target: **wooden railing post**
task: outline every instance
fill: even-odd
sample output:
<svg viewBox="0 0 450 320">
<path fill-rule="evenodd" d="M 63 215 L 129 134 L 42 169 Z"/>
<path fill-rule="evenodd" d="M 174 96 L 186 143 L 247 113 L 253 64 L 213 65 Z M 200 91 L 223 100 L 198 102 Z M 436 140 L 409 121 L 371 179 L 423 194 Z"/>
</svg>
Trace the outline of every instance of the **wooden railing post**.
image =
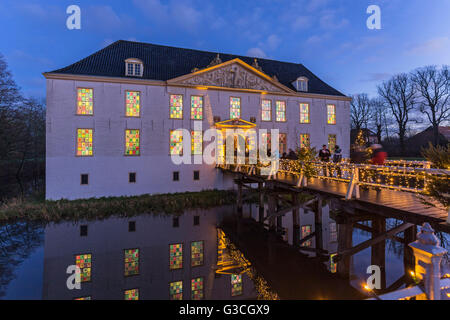
<svg viewBox="0 0 450 320">
<path fill-rule="evenodd" d="M 357 199 L 361 198 L 360 197 L 359 182 L 359 168 L 355 166 L 353 167 L 352 168 L 352 173 L 349 185 L 347 191 L 346 196 L 346 200 L 349 200 L 353 198 L 353 196 Z"/>
</svg>

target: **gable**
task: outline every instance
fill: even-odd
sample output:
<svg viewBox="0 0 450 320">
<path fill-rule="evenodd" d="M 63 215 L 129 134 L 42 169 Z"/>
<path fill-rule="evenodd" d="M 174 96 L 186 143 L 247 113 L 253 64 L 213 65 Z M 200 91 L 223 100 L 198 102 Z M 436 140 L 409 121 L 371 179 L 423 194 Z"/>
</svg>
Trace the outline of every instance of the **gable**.
<svg viewBox="0 0 450 320">
<path fill-rule="evenodd" d="M 213 87 L 235 88 L 280 93 L 293 92 L 290 89 L 249 65 L 238 59 L 230 61 L 186 75 L 166 81 L 170 84 L 172 84 Z"/>
</svg>

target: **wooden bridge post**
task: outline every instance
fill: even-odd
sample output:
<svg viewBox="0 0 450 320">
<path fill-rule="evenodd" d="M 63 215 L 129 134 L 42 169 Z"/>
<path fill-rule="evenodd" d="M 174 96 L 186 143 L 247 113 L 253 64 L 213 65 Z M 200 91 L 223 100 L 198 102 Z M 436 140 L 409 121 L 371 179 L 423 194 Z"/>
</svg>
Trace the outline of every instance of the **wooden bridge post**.
<svg viewBox="0 0 450 320">
<path fill-rule="evenodd" d="M 379 266 L 381 273 L 381 280 L 380 278 L 381 285 L 381 289 L 386 289 L 386 275 L 385 264 L 386 260 L 385 253 L 385 249 L 386 239 L 375 244 L 371 248 L 371 264 Z M 386 232 L 386 218 L 377 216 L 372 219 L 372 238 L 376 238 L 375 237 Z"/>
<path fill-rule="evenodd" d="M 263 182 L 258 182 L 259 203 L 259 223 L 262 224 L 264 223 L 264 197 Z"/>
<path fill-rule="evenodd" d="M 414 254 L 412 249 L 408 244 L 413 242 L 416 240 L 417 230 L 417 225 L 415 225 L 411 227 L 404 231 L 404 241 L 403 245 L 404 249 L 403 254 L 404 268 L 406 277 L 409 281 L 407 282 L 412 283 L 413 281 L 413 277 L 411 273 L 415 271 L 415 259 Z"/>
<path fill-rule="evenodd" d="M 299 246 L 300 236 L 300 210 L 299 208 L 295 208 L 292 212 L 292 216 L 293 234 L 293 238 L 292 243 L 294 247 L 298 247 Z M 298 200 L 298 195 L 295 191 L 292 194 L 292 202 L 294 207 L 298 205 L 299 199 Z"/>
<path fill-rule="evenodd" d="M 353 223 L 350 221 L 346 221 L 343 223 L 338 225 L 338 252 L 341 252 L 352 247 L 352 243 Z M 350 273 L 351 255 L 344 255 L 337 263 L 337 273 L 341 276 L 346 278 L 350 278 Z"/>
<path fill-rule="evenodd" d="M 322 208 L 323 200 L 319 195 L 317 202 L 317 207 L 314 213 L 315 213 L 315 231 L 314 229 L 315 235 L 315 246 L 318 250 L 319 252 L 322 248 L 323 250 L 322 222 Z"/>
<path fill-rule="evenodd" d="M 267 195 L 268 203 L 268 210 L 267 215 L 269 216 L 268 220 L 269 224 L 269 229 L 270 231 L 274 231 L 276 230 L 275 221 L 275 217 L 270 215 L 273 215 L 276 211 L 276 199 L 274 195 L 269 192 L 272 191 L 273 191 L 274 187 L 273 183 L 270 183 L 268 186 L 269 194 Z"/>
</svg>

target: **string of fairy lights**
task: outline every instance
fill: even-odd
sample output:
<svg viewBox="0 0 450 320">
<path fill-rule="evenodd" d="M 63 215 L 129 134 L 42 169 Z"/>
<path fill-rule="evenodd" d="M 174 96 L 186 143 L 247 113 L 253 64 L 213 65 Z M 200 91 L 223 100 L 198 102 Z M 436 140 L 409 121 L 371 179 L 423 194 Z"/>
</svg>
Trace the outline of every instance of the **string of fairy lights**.
<svg viewBox="0 0 450 320">
<path fill-rule="evenodd" d="M 450 171 L 439 169 L 429 169 L 429 162 L 417 161 L 411 161 L 397 160 L 389 161 L 387 165 L 382 166 L 367 164 L 355 164 L 345 161 L 339 163 L 325 162 L 310 162 L 306 163 L 296 160 L 280 159 L 277 174 L 300 176 L 302 173 L 309 177 L 345 182 L 350 183 L 355 176 L 355 170 L 358 170 L 358 175 L 357 183 L 362 186 L 377 188 L 385 188 L 393 190 L 420 193 L 427 190 L 427 182 L 431 177 L 434 179 L 450 179 Z M 248 174 L 252 168 L 258 169 L 271 166 L 269 164 L 264 164 L 258 161 L 257 165 L 245 164 L 239 165 L 242 170 L 246 170 Z"/>
</svg>

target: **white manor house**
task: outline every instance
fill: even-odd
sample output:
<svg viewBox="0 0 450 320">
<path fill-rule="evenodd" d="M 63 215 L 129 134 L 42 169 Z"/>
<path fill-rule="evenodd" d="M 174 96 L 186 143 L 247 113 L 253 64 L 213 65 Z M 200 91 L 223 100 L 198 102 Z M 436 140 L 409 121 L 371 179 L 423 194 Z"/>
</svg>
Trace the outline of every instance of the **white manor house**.
<svg viewBox="0 0 450 320">
<path fill-rule="evenodd" d="M 63 198 L 72 199 L 111 196 L 123 196 L 233 188 L 232 179 L 226 179 L 214 164 L 173 164 L 171 155 L 180 154 L 198 157 L 210 141 L 203 141 L 203 133 L 210 128 L 231 128 L 278 129 L 280 134 L 279 145 L 280 153 L 309 144 L 319 149 L 326 143 L 332 152 L 336 144 L 342 148 L 344 157 L 349 156 L 350 132 L 350 99 L 321 80 L 301 64 L 126 41 L 121 40 L 69 66 L 44 74 L 47 84 L 46 144 L 46 198 L 54 200 Z M 188 130 L 193 134 L 190 143 L 183 141 L 180 128 Z"/>
</svg>

